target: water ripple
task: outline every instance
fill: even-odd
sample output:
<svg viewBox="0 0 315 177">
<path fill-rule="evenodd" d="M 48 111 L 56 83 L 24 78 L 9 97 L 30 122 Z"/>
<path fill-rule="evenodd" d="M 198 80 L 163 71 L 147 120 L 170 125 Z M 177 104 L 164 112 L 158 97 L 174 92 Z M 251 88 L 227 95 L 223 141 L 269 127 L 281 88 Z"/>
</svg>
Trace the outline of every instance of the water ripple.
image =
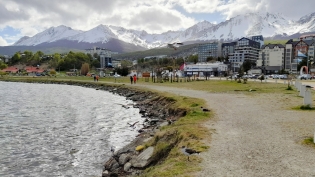
<svg viewBox="0 0 315 177">
<path fill-rule="evenodd" d="M 111 146 L 122 147 L 127 143 L 132 141 L 138 132 L 128 126 L 126 122 L 133 122 L 141 120 L 138 109 L 132 108 L 126 109 L 121 106 L 134 103 L 122 97 L 103 91 L 75 86 L 42 84 L 12 83 L 0 82 L 0 96 L 3 106 L 0 107 L 0 176 L 101 176 L 103 163 L 108 159 L 110 155 L 109 151 Z"/>
</svg>

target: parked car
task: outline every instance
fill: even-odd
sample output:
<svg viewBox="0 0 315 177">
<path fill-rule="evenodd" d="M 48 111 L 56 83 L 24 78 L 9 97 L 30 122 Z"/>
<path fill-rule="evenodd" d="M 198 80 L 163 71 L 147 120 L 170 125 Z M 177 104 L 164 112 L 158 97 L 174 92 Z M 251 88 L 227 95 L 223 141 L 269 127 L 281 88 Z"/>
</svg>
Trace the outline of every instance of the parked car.
<svg viewBox="0 0 315 177">
<path fill-rule="evenodd" d="M 312 78 L 313 77 L 309 74 L 302 74 L 304 75 L 300 75 L 298 78 L 301 80 L 304 80 L 302 79 L 307 80 L 311 80 Z"/>
<path fill-rule="evenodd" d="M 249 77 L 252 79 L 256 79 L 260 76 L 258 75 L 253 75 Z"/>
<path fill-rule="evenodd" d="M 282 79 L 287 79 L 289 77 L 285 74 L 283 75 L 279 75 L 279 78 Z"/>
</svg>

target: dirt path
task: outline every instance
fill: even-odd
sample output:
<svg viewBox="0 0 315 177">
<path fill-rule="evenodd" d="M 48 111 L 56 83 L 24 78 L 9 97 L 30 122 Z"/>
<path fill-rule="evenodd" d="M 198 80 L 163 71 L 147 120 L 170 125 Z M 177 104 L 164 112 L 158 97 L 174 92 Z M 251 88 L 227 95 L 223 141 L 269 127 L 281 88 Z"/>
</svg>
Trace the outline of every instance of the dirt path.
<svg viewBox="0 0 315 177">
<path fill-rule="evenodd" d="M 305 138 L 313 136 L 315 124 L 315 113 L 306 111 L 295 111 L 288 109 L 294 105 L 298 105 L 302 104 L 302 99 L 298 97 L 293 97 L 289 95 L 265 94 L 257 94 L 251 95 L 237 94 L 209 93 L 201 91 L 189 90 L 159 86 L 151 86 L 138 84 L 138 86 L 164 91 L 180 95 L 205 99 L 209 108 L 213 110 L 216 114 L 214 120 L 210 120 L 205 126 L 214 131 L 212 135 L 212 141 L 207 143 L 210 147 L 209 151 L 202 154 L 204 160 L 202 164 L 203 170 L 195 176 L 201 177 L 216 176 L 256 176 L 282 176 L 286 177 L 291 176 L 315 176 L 315 148 L 300 144 Z"/>
</svg>

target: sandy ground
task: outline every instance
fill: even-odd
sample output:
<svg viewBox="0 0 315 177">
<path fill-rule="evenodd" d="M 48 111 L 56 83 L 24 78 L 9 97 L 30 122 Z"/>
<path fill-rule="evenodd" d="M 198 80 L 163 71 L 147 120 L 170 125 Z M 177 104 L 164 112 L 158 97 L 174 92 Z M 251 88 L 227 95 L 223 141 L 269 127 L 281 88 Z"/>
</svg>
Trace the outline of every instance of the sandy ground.
<svg viewBox="0 0 315 177">
<path fill-rule="evenodd" d="M 315 176 L 315 148 L 302 144 L 303 139 L 314 136 L 315 120 L 315 111 L 297 111 L 290 109 L 295 106 L 302 105 L 302 98 L 290 95 L 268 94 L 255 94 L 251 95 L 239 94 L 209 93 L 201 91 L 189 90 L 159 86 L 147 86 L 139 84 L 138 86 L 164 91 L 180 95 L 205 99 L 209 108 L 215 112 L 215 118 L 207 122 L 206 126 L 211 130 L 211 142 L 206 142 L 210 147 L 209 151 L 202 153 L 203 162 L 202 163 L 203 170 L 195 176 L 202 177 L 207 177 L 212 176 L 216 177 L 241 176 L 258 177 L 273 176 L 294 177 Z"/>
</svg>

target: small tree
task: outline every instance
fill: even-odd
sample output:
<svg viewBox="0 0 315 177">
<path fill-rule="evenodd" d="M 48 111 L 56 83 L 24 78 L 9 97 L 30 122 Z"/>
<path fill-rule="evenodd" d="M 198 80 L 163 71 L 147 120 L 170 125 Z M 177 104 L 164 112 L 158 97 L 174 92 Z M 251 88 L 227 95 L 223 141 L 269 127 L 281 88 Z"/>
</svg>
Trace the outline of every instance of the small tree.
<svg viewBox="0 0 315 177">
<path fill-rule="evenodd" d="M 56 76 L 54 75 L 56 75 L 56 71 L 54 70 L 50 70 L 50 75 Z"/>
<path fill-rule="evenodd" d="M 84 63 L 83 65 L 82 63 L 81 70 L 81 75 L 85 75 L 90 71 L 89 64 L 88 63 Z"/>
<path fill-rule="evenodd" d="M 7 64 L 3 63 L 5 62 L 0 61 L 0 70 L 4 69 L 8 67 Z"/>
<path fill-rule="evenodd" d="M 259 81 L 260 79 L 262 84 L 262 80 L 266 79 L 265 78 L 263 73 L 259 78 Z"/>
<path fill-rule="evenodd" d="M 0 70 L 0 76 L 2 77 L 7 74 L 7 73 Z"/>
</svg>

